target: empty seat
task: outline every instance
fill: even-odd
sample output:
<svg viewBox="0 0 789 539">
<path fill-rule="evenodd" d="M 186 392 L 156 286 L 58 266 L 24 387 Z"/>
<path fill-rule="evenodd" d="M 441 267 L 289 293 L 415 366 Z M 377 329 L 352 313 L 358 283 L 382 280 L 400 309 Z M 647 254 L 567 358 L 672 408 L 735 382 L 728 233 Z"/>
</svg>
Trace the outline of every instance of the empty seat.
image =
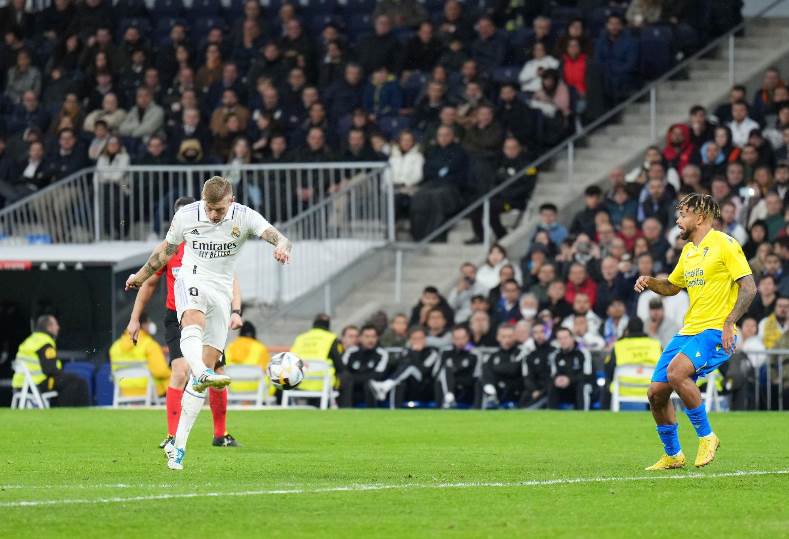
<svg viewBox="0 0 789 539">
<path fill-rule="evenodd" d="M 659 77 L 670 69 L 674 63 L 674 57 L 672 45 L 672 32 L 670 27 L 666 26 L 651 26 L 642 29 L 640 35 L 640 73 L 646 79 L 654 79 Z"/>
</svg>

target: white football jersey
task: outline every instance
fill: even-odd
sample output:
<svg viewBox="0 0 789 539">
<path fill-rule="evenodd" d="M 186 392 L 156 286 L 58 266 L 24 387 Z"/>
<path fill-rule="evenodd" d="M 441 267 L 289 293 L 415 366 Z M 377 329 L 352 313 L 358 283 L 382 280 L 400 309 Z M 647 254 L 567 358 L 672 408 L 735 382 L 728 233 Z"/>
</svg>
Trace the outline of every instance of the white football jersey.
<svg viewBox="0 0 789 539">
<path fill-rule="evenodd" d="M 183 259 L 178 278 L 184 275 L 194 275 L 201 281 L 211 281 L 222 287 L 227 291 L 232 291 L 233 274 L 238 253 L 246 240 L 253 237 L 260 237 L 263 232 L 271 226 L 263 216 L 253 209 L 234 202 L 221 222 L 214 224 L 208 218 L 203 201 L 198 201 L 181 208 L 173 218 L 165 240 L 169 243 L 175 245 L 185 242 Z"/>
</svg>

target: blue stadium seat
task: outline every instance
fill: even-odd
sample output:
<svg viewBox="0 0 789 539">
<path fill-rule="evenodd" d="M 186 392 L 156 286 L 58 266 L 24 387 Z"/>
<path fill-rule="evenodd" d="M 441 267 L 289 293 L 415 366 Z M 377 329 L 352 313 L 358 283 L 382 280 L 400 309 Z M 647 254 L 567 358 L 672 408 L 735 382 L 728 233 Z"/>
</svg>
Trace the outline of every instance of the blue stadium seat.
<svg viewBox="0 0 789 539">
<path fill-rule="evenodd" d="M 373 32 L 371 15 L 367 14 L 352 14 L 346 18 L 346 26 L 348 30 L 349 37 L 352 41 L 356 41 L 360 36 Z"/>
<path fill-rule="evenodd" d="M 502 66 L 494 69 L 492 77 L 494 82 L 500 85 L 506 83 L 518 83 L 518 76 L 521 70 L 521 66 Z"/>
<path fill-rule="evenodd" d="M 157 18 L 162 17 L 176 17 L 181 15 L 184 9 L 184 7 L 181 0 L 155 0 L 151 11 L 153 16 Z"/>
<path fill-rule="evenodd" d="M 329 24 L 333 24 L 337 26 L 341 26 L 340 22 L 335 15 L 328 14 L 327 14 L 313 16 L 309 21 L 307 27 L 312 35 L 316 36 L 321 33 L 324 28 Z"/>
<path fill-rule="evenodd" d="M 128 18 L 142 17 L 145 18 L 149 17 L 148 7 L 145 0 L 124 0 L 126 1 L 116 3 L 113 7 L 113 14 L 117 20 Z"/>
<path fill-rule="evenodd" d="M 342 12 L 349 14 L 371 14 L 375 8 L 376 4 L 376 0 L 346 0 Z"/>
<path fill-rule="evenodd" d="M 225 20 L 221 17 L 216 16 L 212 17 L 208 17 L 200 19 L 195 22 L 192 34 L 195 39 L 200 40 L 204 39 L 212 28 L 219 26 L 218 27 L 225 29 L 227 26 Z"/>
<path fill-rule="evenodd" d="M 338 9 L 338 5 L 336 0 L 300 0 L 303 12 L 308 12 L 314 15 L 330 15 L 336 13 Z"/>
<path fill-rule="evenodd" d="M 670 27 L 666 26 L 649 26 L 641 30 L 640 37 L 640 72 L 643 78 L 650 80 L 657 78 L 668 71 L 674 65 L 674 56 L 672 46 L 672 32 Z"/>
<path fill-rule="evenodd" d="M 407 129 L 410 125 L 410 119 L 406 117 L 396 116 L 386 116 L 378 119 L 378 124 L 382 132 L 390 139 L 397 137 L 402 130 Z"/>
<path fill-rule="evenodd" d="M 268 15 L 276 15 L 283 3 L 283 0 L 261 0 L 261 4 L 266 11 Z"/>
<path fill-rule="evenodd" d="M 95 393 L 95 368 L 94 363 L 77 361 L 70 362 L 65 362 L 63 368 L 63 372 L 74 374 L 84 379 L 87 383 L 89 394 L 89 401 L 91 404 L 94 402 L 93 397 Z"/>
<path fill-rule="evenodd" d="M 94 379 L 95 395 L 95 404 L 99 406 L 112 406 L 114 387 L 112 380 L 111 368 L 109 361 L 106 362 L 101 364 L 95 373 Z"/>
<path fill-rule="evenodd" d="M 508 34 L 508 39 L 510 48 L 515 49 L 523 49 L 530 41 L 534 35 L 534 31 L 530 28 L 521 28 Z"/>
<path fill-rule="evenodd" d="M 207 17 L 220 16 L 222 7 L 220 2 L 216 0 L 192 0 L 192 5 L 186 12 L 190 19 L 195 19 L 199 17 Z"/>
<path fill-rule="evenodd" d="M 551 9 L 550 16 L 553 26 L 551 27 L 555 30 L 562 28 L 571 20 L 575 18 L 583 18 L 584 13 L 582 9 L 574 7 L 560 6 L 556 6 Z"/>
</svg>

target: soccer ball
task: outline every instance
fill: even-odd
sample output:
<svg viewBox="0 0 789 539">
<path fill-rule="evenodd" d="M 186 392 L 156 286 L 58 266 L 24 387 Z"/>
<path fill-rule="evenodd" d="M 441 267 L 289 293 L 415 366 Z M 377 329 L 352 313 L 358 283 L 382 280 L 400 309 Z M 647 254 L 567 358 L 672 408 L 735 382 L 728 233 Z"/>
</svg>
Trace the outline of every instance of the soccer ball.
<svg viewBox="0 0 789 539">
<path fill-rule="evenodd" d="M 293 389 L 299 385 L 304 378 L 304 374 L 303 369 L 304 365 L 302 360 L 294 354 L 289 352 L 282 352 L 273 356 L 267 370 L 268 377 L 273 385 L 277 388 L 283 390 L 288 390 Z"/>
</svg>

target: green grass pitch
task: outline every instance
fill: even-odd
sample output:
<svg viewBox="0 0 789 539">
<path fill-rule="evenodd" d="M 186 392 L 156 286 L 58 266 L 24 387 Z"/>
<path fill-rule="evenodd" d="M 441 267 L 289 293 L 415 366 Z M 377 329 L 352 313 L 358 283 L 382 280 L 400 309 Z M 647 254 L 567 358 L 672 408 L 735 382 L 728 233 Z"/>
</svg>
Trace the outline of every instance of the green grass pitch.
<svg viewBox="0 0 789 539">
<path fill-rule="evenodd" d="M 370 411 L 230 411 L 227 424 L 243 448 L 210 447 L 210 410 L 204 410 L 192 434 L 183 472 L 169 471 L 158 445 L 164 432 L 164 411 L 86 409 L 38 411 L 0 411 L 0 537 L 145 537 L 266 537 L 408 538 L 413 537 L 659 537 L 664 538 L 789 537 L 789 415 L 774 413 L 714 413 L 710 419 L 723 444 L 715 462 L 707 468 L 650 473 L 642 470 L 662 453 L 650 416 L 645 413 Z M 698 443 L 686 417 L 679 417 L 683 448 L 691 463 Z"/>
</svg>

